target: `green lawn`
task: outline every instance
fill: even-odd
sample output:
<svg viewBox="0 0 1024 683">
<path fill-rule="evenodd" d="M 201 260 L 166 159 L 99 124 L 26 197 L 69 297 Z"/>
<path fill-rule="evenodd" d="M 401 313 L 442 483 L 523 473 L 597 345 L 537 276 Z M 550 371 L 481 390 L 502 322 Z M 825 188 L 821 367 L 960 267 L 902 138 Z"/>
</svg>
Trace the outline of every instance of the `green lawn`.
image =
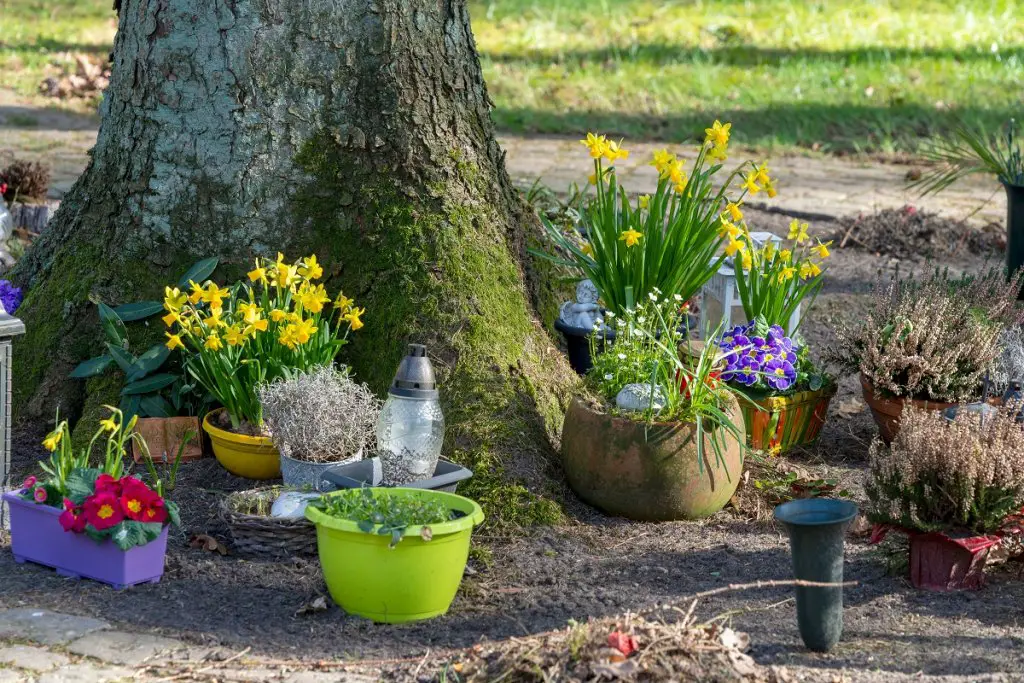
<svg viewBox="0 0 1024 683">
<path fill-rule="evenodd" d="M 0 0 L 0 87 L 12 88 L 27 98 L 34 98 L 38 104 L 55 104 L 53 100 L 35 99 L 39 83 L 47 76 L 47 65 L 74 66 L 74 55 L 82 53 L 102 57 L 109 53 L 116 30 L 116 15 L 112 10 L 112 0 Z M 94 101 L 62 104 L 80 110 L 94 106 Z"/>
<path fill-rule="evenodd" d="M 736 140 L 762 148 L 799 147 L 831 152 L 913 152 L 924 137 L 948 126 L 954 115 L 995 125 L 1016 114 L 1024 119 L 1024 5 L 1010 0 L 820 0 L 469 0 L 473 24 L 499 126 L 503 131 L 576 134 L 592 128 L 620 136 L 681 140 L 697 135 L 711 118 L 733 121 Z M 110 0 L 0 0 L 0 81 L 27 96 L 34 92 L 45 64 L 67 53 L 108 51 L 114 28 Z"/>
</svg>

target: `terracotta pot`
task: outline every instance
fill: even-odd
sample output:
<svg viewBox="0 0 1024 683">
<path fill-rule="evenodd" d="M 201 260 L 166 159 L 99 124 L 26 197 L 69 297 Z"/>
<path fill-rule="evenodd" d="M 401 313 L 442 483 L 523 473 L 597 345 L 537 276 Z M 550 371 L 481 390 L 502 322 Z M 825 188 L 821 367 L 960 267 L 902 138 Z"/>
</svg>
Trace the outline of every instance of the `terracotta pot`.
<svg viewBox="0 0 1024 683">
<path fill-rule="evenodd" d="M 938 533 L 910 533 L 910 574 L 913 587 L 936 591 L 975 590 L 984 586 L 984 569 L 989 553 L 998 543 L 998 538 L 989 536 L 954 538 Z"/>
<path fill-rule="evenodd" d="M 806 391 L 786 396 L 770 397 L 754 401 L 741 401 L 748 443 L 751 448 L 781 454 L 796 446 L 805 446 L 814 442 L 819 436 L 827 415 L 828 407 L 838 388 L 834 385 L 814 391 Z"/>
<path fill-rule="evenodd" d="M 946 402 L 911 399 L 904 397 L 886 397 L 876 394 L 872 385 L 865 375 L 861 374 L 860 379 L 865 401 L 871 410 L 874 419 L 879 428 L 880 434 L 885 443 L 889 444 L 898 432 L 900 418 L 905 404 L 909 401 L 917 408 L 928 410 L 942 411 L 955 404 Z"/>
<path fill-rule="evenodd" d="M 182 453 L 181 462 L 187 462 L 197 460 L 203 457 L 202 434 L 198 417 L 184 417 L 160 418 L 139 418 L 135 430 L 145 441 L 151 456 L 158 462 L 163 461 L 172 463 L 177 455 L 180 444 L 188 432 L 192 432 L 192 438 Z M 135 463 L 142 463 L 144 454 L 133 440 L 132 451 Z"/>
<path fill-rule="evenodd" d="M 737 489 L 743 466 L 742 442 L 723 431 L 722 463 L 718 461 L 709 436 L 705 436 L 703 461 L 698 461 L 695 424 L 685 422 L 649 424 L 595 411 L 576 398 L 566 414 L 562 437 L 563 466 L 570 486 L 585 501 L 610 514 L 640 520 L 700 519 L 711 515 L 723 508 Z M 735 399 L 731 398 L 725 411 L 744 437 L 742 415 Z"/>
</svg>

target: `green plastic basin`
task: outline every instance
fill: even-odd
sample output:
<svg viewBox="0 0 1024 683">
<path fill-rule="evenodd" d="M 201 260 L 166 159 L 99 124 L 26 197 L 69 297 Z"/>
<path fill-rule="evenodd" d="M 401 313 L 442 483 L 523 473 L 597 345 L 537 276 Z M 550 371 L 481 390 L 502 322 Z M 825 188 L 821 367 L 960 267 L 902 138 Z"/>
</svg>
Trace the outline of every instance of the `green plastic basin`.
<svg viewBox="0 0 1024 683">
<path fill-rule="evenodd" d="M 400 623 L 427 619 L 446 613 L 458 590 L 468 557 L 472 529 L 485 519 L 480 506 L 470 499 L 448 492 L 407 488 L 373 488 L 374 495 L 401 495 L 423 500 L 436 500 L 465 515 L 449 522 L 431 525 L 432 541 L 423 541 L 420 526 L 409 527 L 395 548 L 389 548 L 391 536 L 360 531 L 356 522 L 332 517 L 313 507 L 306 507 L 306 517 L 316 526 L 319 557 L 331 598 L 347 612 L 383 623 Z M 346 490 L 326 495 L 345 495 Z"/>
</svg>

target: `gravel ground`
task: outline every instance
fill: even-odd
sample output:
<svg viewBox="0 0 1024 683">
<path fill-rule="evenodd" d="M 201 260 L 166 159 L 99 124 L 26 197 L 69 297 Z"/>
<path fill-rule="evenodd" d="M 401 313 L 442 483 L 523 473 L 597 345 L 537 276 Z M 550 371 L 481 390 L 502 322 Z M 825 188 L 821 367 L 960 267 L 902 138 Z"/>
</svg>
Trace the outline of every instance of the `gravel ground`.
<svg viewBox="0 0 1024 683">
<path fill-rule="evenodd" d="M 224 492 L 246 487 L 246 483 L 224 472 L 212 459 L 184 466 L 177 497 L 186 512 L 183 529 L 173 533 L 163 582 L 115 594 L 97 583 L 64 580 L 43 567 L 16 566 L 9 552 L 0 552 L 0 606 L 35 606 L 107 619 L 122 628 L 169 635 L 200 644 L 252 647 L 254 654 L 312 660 L 331 657 L 404 658 L 469 646 L 483 638 L 501 639 L 563 627 L 568 620 L 611 615 L 669 601 L 726 584 L 790 578 L 788 542 L 781 530 L 752 510 L 727 510 L 702 523 L 644 524 L 609 518 L 574 500 L 567 503 L 570 523 L 501 539 L 479 534 L 475 542 L 492 553 L 489 563 L 475 561 L 448 616 L 419 625 L 383 626 L 347 616 L 333 604 L 325 611 L 299 615 L 303 607 L 326 592 L 316 560 L 258 561 L 188 547 L 191 535 L 204 532 L 226 541 L 226 530 L 217 515 L 217 501 Z M 916 674 L 962 676 L 971 681 L 995 672 L 1024 676 L 1024 587 L 1018 563 L 993 569 L 988 587 L 976 593 L 935 594 L 913 590 L 901 573 L 891 571 L 886 548 L 869 547 L 861 537 L 851 537 L 847 546 L 846 578 L 860 582 L 846 592 L 845 635 L 839 646 L 827 655 L 808 652 L 799 641 L 790 589 L 781 588 L 729 593 L 702 601 L 697 612 L 706 618 L 722 618 L 751 635 L 751 655 L 761 664 L 784 665 L 801 680 L 908 680 Z M 853 377 L 843 378 L 819 444 L 789 461 L 811 476 L 839 478 L 841 487 L 861 495 L 867 448 L 875 430 Z M 923 272 L 937 262 L 900 260 L 855 246 L 835 250 L 826 288 L 804 330 L 817 349 L 830 342 L 829 316 L 856 316 L 864 305 L 864 295 L 878 272 Z M 26 473 L 40 454 L 31 430 L 22 428 L 16 438 L 15 473 Z M 979 269 L 993 254 L 962 252 L 941 259 L 955 271 Z M 753 226 L 783 233 L 789 218 L 774 214 L 750 212 Z M 838 226 L 825 224 L 811 229 L 827 235 Z"/>
</svg>

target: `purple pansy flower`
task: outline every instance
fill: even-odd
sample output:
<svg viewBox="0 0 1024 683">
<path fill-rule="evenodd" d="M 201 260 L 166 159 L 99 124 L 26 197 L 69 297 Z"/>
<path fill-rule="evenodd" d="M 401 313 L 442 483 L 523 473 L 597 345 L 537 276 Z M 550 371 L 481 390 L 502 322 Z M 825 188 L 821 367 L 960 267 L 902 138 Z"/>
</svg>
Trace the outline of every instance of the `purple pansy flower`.
<svg viewBox="0 0 1024 683">
<path fill-rule="evenodd" d="M 764 366 L 765 380 L 769 387 L 776 390 L 781 391 L 788 389 L 795 380 L 796 374 L 795 369 L 792 364 L 787 361 L 776 360 Z"/>
<path fill-rule="evenodd" d="M 23 293 L 21 288 L 15 286 L 8 280 L 0 280 L 0 303 L 2 303 L 4 310 L 9 314 L 13 314 L 20 305 L 23 299 Z"/>
</svg>

